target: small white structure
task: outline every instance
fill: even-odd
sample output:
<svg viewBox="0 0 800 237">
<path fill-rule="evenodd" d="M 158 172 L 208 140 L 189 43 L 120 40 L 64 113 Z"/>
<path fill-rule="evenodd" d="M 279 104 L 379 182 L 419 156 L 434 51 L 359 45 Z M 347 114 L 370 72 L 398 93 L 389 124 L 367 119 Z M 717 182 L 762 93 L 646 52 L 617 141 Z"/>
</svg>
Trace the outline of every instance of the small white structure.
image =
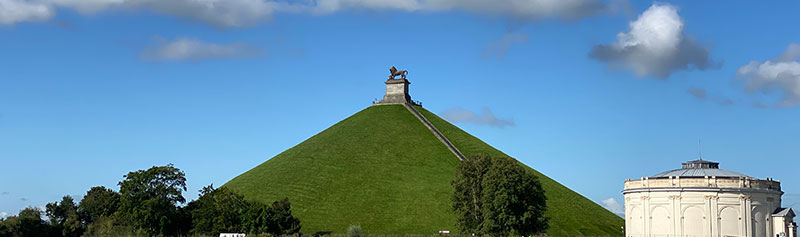
<svg viewBox="0 0 800 237">
<path fill-rule="evenodd" d="M 669 236 L 711 236 L 716 237 L 735 236 L 758 237 L 797 237 L 796 225 L 793 221 L 795 214 L 790 208 L 781 208 L 782 193 L 779 181 L 768 178 L 764 180 L 753 178 L 740 173 L 719 168 L 719 163 L 699 159 L 683 163 L 682 169 L 671 170 L 637 180 L 626 180 L 624 185 L 626 236 L 650 236 L 654 237 Z"/>
<path fill-rule="evenodd" d="M 246 237 L 246 234 L 242 233 L 220 233 L 219 237 Z"/>
</svg>

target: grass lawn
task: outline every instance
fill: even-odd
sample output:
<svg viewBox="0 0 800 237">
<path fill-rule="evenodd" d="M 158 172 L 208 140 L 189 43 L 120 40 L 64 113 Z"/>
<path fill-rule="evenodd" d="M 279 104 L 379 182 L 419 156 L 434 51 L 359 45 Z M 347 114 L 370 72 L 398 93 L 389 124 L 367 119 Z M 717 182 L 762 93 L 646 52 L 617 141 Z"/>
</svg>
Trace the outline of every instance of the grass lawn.
<svg viewBox="0 0 800 237">
<path fill-rule="evenodd" d="M 455 231 L 455 219 L 450 209 L 451 181 L 455 175 L 455 168 L 459 161 L 428 129 L 401 105 L 370 106 L 357 113 L 231 180 L 223 185 L 237 190 L 249 199 L 269 203 L 287 196 L 291 200 L 294 215 L 301 220 L 303 233 L 311 234 L 318 231 L 331 231 L 342 234 L 350 224 L 359 224 L 367 234 L 434 234 L 441 229 Z M 551 236 L 602 235 L 622 235 L 618 227 L 623 225 L 623 220 L 589 200 L 530 168 L 539 176 L 548 197 L 548 212 L 551 228 L 548 232 Z M 466 155 L 477 153 L 500 155 L 504 154 L 424 109 L 417 108 L 427 118 Z"/>
</svg>

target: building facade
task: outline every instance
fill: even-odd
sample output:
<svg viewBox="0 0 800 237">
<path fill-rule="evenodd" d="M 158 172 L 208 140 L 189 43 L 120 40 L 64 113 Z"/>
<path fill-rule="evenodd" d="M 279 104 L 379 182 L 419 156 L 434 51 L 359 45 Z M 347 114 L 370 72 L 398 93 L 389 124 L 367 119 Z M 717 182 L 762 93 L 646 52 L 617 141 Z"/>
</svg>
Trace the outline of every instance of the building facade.
<svg viewBox="0 0 800 237">
<path fill-rule="evenodd" d="M 683 236 L 690 237 L 711 236 L 716 237 L 735 236 L 758 237 L 797 237 L 793 209 L 780 207 L 782 193 L 779 181 L 768 178 L 763 180 L 750 177 L 740 173 L 719 168 L 719 163 L 700 159 L 683 163 L 681 169 L 671 170 L 637 180 L 626 180 L 624 184 L 626 236 Z"/>
</svg>

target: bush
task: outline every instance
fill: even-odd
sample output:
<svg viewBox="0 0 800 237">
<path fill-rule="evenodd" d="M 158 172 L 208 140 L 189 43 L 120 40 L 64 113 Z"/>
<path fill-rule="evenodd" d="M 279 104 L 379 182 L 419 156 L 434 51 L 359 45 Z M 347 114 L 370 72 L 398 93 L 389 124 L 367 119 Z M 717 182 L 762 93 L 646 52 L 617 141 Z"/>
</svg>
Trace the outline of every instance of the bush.
<svg viewBox="0 0 800 237">
<path fill-rule="evenodd" d="M 360 226 L 361 225 L 350 225 L 347 230 L 347 236 L 350 237 L 364 237 L 364 234 Z"/>
</svg>

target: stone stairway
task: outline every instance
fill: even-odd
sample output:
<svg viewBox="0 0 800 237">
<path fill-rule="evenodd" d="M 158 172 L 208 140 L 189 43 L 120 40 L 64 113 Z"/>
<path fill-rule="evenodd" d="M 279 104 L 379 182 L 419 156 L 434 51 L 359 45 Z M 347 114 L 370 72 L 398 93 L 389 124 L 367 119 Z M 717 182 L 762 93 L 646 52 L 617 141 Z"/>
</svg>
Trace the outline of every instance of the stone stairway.
<svg viewBox="0 0 800 237">
<path fill-rule="evenodd" d="M 411 105 L 407 103 L 404 103 L 404 106 L 416 117 L 437 137 L 437 139 L 441 141 L 458 159 L 463 161 L 465 158 L 463 154 L 433 125 L 422 115 Z"/>
</svg>

